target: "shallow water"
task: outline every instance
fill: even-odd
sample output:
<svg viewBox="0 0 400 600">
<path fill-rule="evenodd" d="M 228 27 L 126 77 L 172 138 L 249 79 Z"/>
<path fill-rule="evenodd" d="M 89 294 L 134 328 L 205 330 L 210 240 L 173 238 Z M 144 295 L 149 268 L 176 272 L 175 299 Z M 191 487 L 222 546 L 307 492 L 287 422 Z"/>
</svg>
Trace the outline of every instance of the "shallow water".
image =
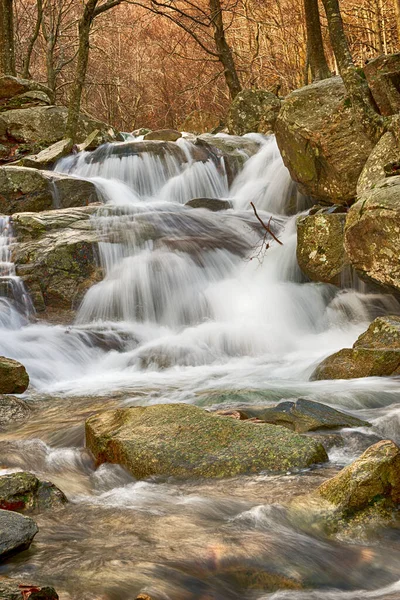
<svg viewBox="0 0 400 600">
<path fill-rule="evenodd" d="M 400 311 L 393 297 L 374 294 L 358 283 L 349 289 L 307 282 L 297 267 L 294 206 L 303 211 L 308 200 L 297 196 L 272 137 L 249 136 L 261 146 L 229 188 L 223 161 L 194 159 L 195 149 L 188 140 L 180 142 L 186 161 L 169 156 L 164 162 L 148 154 L 128 156 L 121 144 L 62 160 L 57 169 L 94 180 L 105 202 L 92 222 L 102 235 L 99 253 L 106 277 L 89 290 L 72 326 L 29 321 L 29 314 L 21 315 L 21 306 L 4 299 L 0 305 L 0 353 L 20 360 L 28 369 L 32 385 L 26 396 L 33 409 L 29 421 L 0 434 L 0 466 L 5 471 L 27 469 L 58 484 L 71 502 L 62 510 L 36 516 L 41 531 L 30 549 L 1 566 L 0 574 L 54 585 L 63 599 L 104 599 L 135 598 L 138 592 L 147 590 L 155 600 L 163 598 L 318 600 L 400 599 L 398 528 L 382 532 L 379 537 L 352 544 L 330 541 L 291 522 L 283 506 L 289 498 L 306 493 L 353 459 L 378 438 L 390 438 L 400 444 L 400 391 L 398 379 L 309 382 L 312 371 L 325 356 L 352 343 L 376 315 Z M 187 401 L 207 408 L 265 405 L 303 396 L 348 411 L 373 423 L 371 428 L 342 432 L 342 442 L 330 448 L 330 466 L 298 473 L 241 477 L 226 481 L 180 483 L 172 480 L 135 481 L 117 465 L 96 468 L 84 445 L 84 419 L 94 412 L 111 407 Z M 228 198 L 233 208 L 218 214 L 182 205 L 194 196 Z M 253 200 L 265 223 L 269 221 L 282 246 L 270 241 L 270 248 L 262 247 L 263 234 L 248 203 Z M 283 586 L 294 588 L 287 591 L 272 591 Z"/>
</svg>

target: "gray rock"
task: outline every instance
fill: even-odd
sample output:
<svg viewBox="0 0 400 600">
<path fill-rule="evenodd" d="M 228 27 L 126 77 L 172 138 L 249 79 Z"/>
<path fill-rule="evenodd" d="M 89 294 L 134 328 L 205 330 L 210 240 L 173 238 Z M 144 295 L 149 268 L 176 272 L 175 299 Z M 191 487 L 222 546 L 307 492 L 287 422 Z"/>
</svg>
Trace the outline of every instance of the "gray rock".
<svg viewBox="0 0 400 600">
<path fill-rule="evenodd" d="M 400 74 L 400 53 L 394 54 L 382 55 L 368 62 L 364 67 L 364 72 L 370 89 L 374 99 L 381 113 L 386 116 L 395 114 L 400 111 L 400 94 L 398 90 L 398 85 Z"/>
<path fill-rule="evenodd" d="M 221 211 L 222 210 L 226 210 L 232 207 L 230 202 L 225 200 L 218 199 L 212 198 L 196 198 L 187 202 L 185 205 L 192 208 L 203 208 L 215 212 Z"/>
<path fill-rule="evenodd" d="M 281 101 L 276 95 L 266 90 L 254 89 L 247 89 L 241 91 L 234 99 L 229 109 L 226 122 L 229 132 L 234 135 L 243 135 L 247 133 L 256 132 L 265 134 L 274 132 L 277 117 L 281 108 Z"/>
<path fill-rule="evenodd" d="M 56 163 L 61 158 L 69 154 L 73 146 L 71 138 L 67 138 L 53 144 L 36 155 L 26 156 L 11 166 L 24 166 L 39 169 L 46 169 Z"/>
<path fill-rule="evenodd" d="M 40 91 L 50 97 L 52 93 L 51 90 L 46 86 L 32 80 L 23 79 L 7 75 L 2 75 L 0 78 L 0 100 L 7 100 L 21 94 L 33 91 Z"/>
<path fill-rule="evenodd" d="M 53 587 L 42 587 L 31 584 L 19 584 L 14 581 L 4 580 L 0 580 L 0 600 L 21 600 L 23 597 L 22 593 L 24 592 L 29 593 L 30 600 L 58 600 L 59 597 Z"/>
<path fill-rule="evenodd" d="M 28 548 L 31 544 L 33 539 L 38 532 L 38 528 L 35 522 L 30 518 L 14 512 L 6 510 L 0 510 L 0 561 L 11 555 L 22 551 Z"/>
<path fill-rule="evenodd" d="M 19 423 L 26 420 L 30 416 L 31 412 L 29 405 L 21 399 L 8 395 L 0 395 L 0 431 L 14 423 Z"/>
<path fill-rule="evenodd" d="M 182 137 L 181 133 L 175 130 L 171 129 L 165 129 L 163 130 L 158 130 L 149 132 L 144 135 L 144 140 L 154 140 L 174 142 L 178 140 L 178 139 Z"/>
<path fill-rule="evenodd" d="M 394 137 L 391 132 L 388 132 L 383 135 L 370 154 L 360 175 L 357 185 L 357 195 L 359 196 L 371 189 L 380 181 L 386 178 L 385 169 L 385 165 L 400 160 L 400 150 L 397 145 Z"/>
<path fill-rule="evenodd" d="M 31 512 L 62 507 L 67 503 L 67 499 L 63 492 L 50 482 L 41 482 L 34 474 L 27 472 L 19 472 L 0 476 L 0 509 Z"/>
</svg>

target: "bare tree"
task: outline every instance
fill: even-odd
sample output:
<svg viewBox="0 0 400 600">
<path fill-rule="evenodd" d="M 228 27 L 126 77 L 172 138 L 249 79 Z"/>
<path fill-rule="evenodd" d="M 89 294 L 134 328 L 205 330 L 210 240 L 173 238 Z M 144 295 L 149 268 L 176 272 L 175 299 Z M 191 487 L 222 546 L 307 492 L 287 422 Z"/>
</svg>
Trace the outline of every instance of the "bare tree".
<svg viewBox="0 0 400 600">
<path fill-rule="evenodd" d="M 35 25 L 34 29 L 28 41 L 28 45 L 26 55 L 24 59 L 23 64 L 22 76 L 25 78 L 30 78 L 30 66 L 32 54 L 35 44 L 39 36 L 43 15 L 43 4 L 42 0 L 37 0 L 37 13 Z"/>
<path fill-rule="evenodd" d="M 16 75 L 15 64 L 14 37 L 13 14 L 13 0 L 0 0 L 0 70 L 2 74 Z"/>
<path fill-rule="evenodd" d="M 324 50 L 319 11 L 318 0 L 304 0 L 304 4 L 307 38 L 307 53 L 308 63 L 311 73 L 311 77 L 312 81 L 316 81 L 328 78 L 331 74 L 327 62 Z"/>
</svg>

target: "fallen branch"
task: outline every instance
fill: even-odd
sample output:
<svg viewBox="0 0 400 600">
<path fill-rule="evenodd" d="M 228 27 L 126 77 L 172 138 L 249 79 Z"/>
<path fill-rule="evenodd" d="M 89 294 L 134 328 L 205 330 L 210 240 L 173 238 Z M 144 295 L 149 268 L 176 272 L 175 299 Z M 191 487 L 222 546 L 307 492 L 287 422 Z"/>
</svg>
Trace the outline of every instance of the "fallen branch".
<svg viewBox="0 0 400 600">
<path fill-rule="evenodd" d="M 278 244 L 283 245 L 283 244 L 273 232 L 270 228 L 270 224 L 272 219 L 272 216 L 271 216 L 267 225 L 266 225 L 258 214 L 255 206 L 252 201 L 250 203 L 253 209 L 255 215 L 258 220 L 266 232 L 272 236 L 272 237 Z"/>
</svg>

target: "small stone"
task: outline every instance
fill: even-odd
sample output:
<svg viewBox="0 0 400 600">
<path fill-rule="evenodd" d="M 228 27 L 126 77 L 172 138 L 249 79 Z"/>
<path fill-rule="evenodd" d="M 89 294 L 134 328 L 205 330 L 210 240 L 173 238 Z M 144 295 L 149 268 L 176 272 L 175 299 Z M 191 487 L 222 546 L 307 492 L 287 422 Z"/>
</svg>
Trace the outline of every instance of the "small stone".
<svg viewBox="0 0 400 600">
<path fill-rule="evenodd" d="M 38 531 L 36 523 L 30 518 L 14 512 L 6 510 L 0 510 L 0 561 L 15 553 L 23 551 L 29 547 Z"/>
</svg>

